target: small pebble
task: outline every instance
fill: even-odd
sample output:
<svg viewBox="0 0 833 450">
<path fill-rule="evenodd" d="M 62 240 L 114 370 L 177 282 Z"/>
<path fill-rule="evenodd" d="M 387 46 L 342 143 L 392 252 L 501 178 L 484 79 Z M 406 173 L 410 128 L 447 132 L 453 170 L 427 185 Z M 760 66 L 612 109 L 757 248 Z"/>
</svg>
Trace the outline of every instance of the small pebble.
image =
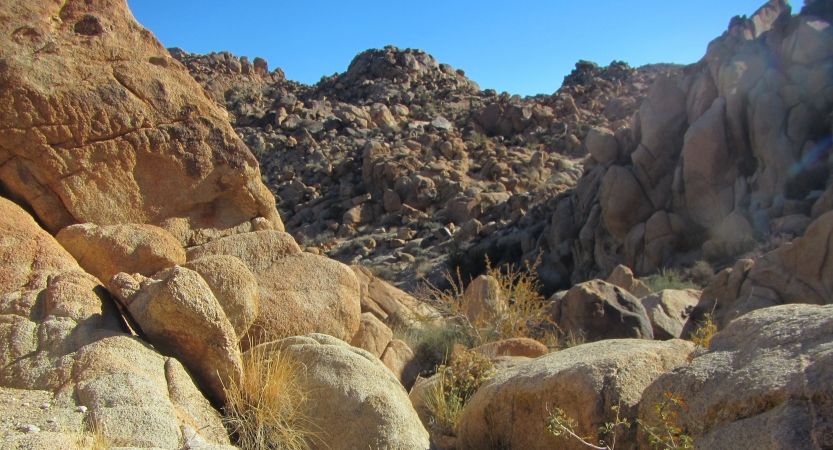
<svg viewBox="0 0 833 450">
<path fill-rule="evenodd" d="M 21 406 L 26 407 L 30 406 L 31 405 L 27 402 L 25 402 L 21 404 Z"/>
<path fill-rule="evenodd" d="M 48 403 L 45 403 L 39 406 L 41 407 L 39 408 L 44 409 L 48 409 L 52 406 Z"/>
<path fill-rule="evenodd" d="M 29 424 L 31 425 L 27 425 L 20 427 L 20 431 L 31 434 L 38 433 L 41 431 L 39 427 Z"/>
<path fill-rule="evenodd" d="M 87 412 L 87 407 L 85 406 L 80 406 L 75 409 L 76 412 L 85 413 Z"/>
<path fill-rule="evenodd" d="M 47 420 L 47 423 L 53 424 L 57 422 L 57 418 L 51 418 Z"/>
</svg>

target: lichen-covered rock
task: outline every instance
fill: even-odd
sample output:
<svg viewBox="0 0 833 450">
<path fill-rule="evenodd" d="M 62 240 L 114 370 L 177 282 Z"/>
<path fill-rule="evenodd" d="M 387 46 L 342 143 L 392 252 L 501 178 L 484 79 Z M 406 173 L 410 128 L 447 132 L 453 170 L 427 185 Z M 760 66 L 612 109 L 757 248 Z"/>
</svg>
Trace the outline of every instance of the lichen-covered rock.
<svg viewBox="0 0 833 450">
<path fill-rule="evenodd" d="M 709 348 L 696 352 L 690 364 L 685 364 L 660 377 L 645 389 L 638 416 L 648 424 L 658 423 L 653 405 L 665 401 L 665 394 L 670 392 L 682 399 L 687 406 L 679 411 L 675 423 L 686 434 L 692 437 L 698 448 L 721 449 L 748 448 L 819 449 L 833 447 L 833 344 L 833 306 L 801 305 L 796 304 L 773 307 L 751 312 L 736 319 L 711 339 Z"/>
<path fill-rule="evenodd" d="M 271 194 L 261 181 L 257 160 L 233 132 L 225 115 L 203 92 L 182 65 L 172 58 L 151 32 L 137 23 L 124 0 L 93 2 L 74 0 L 62 3 L 43 1 L 9 2 L 2 6 L 3 23 L 0 27 L 3 67 L 0 78 L 0 178 L 8 195 L 31 208 L 47 230 L 54 233 L 71 224 L 91 222 L 102 225 L 144 223 L 160 226 L 172 232 L 182 244 L 199 240 L 200 233 L 227 230 L 240 226 L 251 229 L 250 220 L 265 217 L 275 229 L 284 229 Z"/>
</svg>

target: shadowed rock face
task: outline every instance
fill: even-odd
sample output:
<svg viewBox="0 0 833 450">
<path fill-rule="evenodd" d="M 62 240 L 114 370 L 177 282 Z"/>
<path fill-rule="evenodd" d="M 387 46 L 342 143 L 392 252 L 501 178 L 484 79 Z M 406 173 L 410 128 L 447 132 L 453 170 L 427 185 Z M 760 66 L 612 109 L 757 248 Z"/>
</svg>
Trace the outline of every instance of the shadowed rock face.
<svg viewBox="0 0 833 450">
<path fill-rule="evenodd" d="M 275 230 L 283 228 L 271 195 L 261 182 L 257 161 L 229 126 L 226 114 L 208 99 L 181 64 L 175 61 L 150 32 L 137 23 L 123 0 L 65 2 L 29 1 L 6 1 L 0 11 L 0 120 L 0 178 L 5 194 L 30 208 L 52 234 L 69 225 L 85 221 L 98 224 L 147 223 L 166 228 L 185 244 L 220 230 L 250 231 L 250 220 L 264 216 Z"/>
</svg>

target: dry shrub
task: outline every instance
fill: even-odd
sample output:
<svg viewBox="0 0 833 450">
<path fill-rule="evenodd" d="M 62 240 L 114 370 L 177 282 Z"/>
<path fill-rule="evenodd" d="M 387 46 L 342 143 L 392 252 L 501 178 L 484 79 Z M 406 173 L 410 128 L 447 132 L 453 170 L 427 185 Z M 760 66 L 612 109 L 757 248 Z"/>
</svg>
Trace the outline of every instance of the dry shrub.
<svg viewBox="0 0 833 450">
<path fill-rule="evenodd" d="M 556 327 L 549 319 L 549 305 L 545 298 L 539 294 L 540 284 L 535 275 L 538 262 L 519 270 L 507 265 L 502 269 L 493 267 L 486 256 L 487 274 L 496 280 L 495 288 L 501 292 L 507 307 L 485 312 L 475 319 L 469 318 L 466 313 L 464 298 L 465 288 L 463 278 L 458 270 L 456 278 L 447 273 L 445 277 L 451 288 L 442 291 L 429 283 L 420 285 L 413 296 L 433 306 L 448 323 L 452 323 L 457 327 L 458 341 L 465 343 L 470 347 L 505 339 L 524 337 L 545 341 L 554 332 Z"/>
<path fill-rule="evenodd" d="M 438 372 L 440 379 L 429 391 L 425 404 L 431 419 L 429 426 L 434 434 L 454 436 L 464 407 L 480 386 L 495 374 L 495 368 L 489 357 L 480 354 L 457 346 L 448 366 L 440 366 Z"/>
<path fill-rule="evenodd" d="M 698 260 L 695 264 L 688 272 L 692 282 L 702 288 L 707 287 L 714 280 L 714 268 L 707 262 L 703 260 Z"/>
<path fill-rule="evenodd" d="M 487 257 L 488 275 L 496 279 L 498 289 L 502 292 L 508 307 L 504 310 L 484 315 L 484 325 L 492 329 L 502 339 L 525 337 L 541 340 L 553 331 L 554 327 L 550 319 L 549 309 L 550 305 L 540 293 L 541 285 L 535 274 L 537 268 L 540 263 L 540 259 L 522 269 L 516 269 L 510 266 L 506 266 L 505 273 L 498 268 L 492 268 Z"/>
<path fill-rule="evenodd" d="M 309 440 L 315 437 L 314 424 L 304 413 L 304 407 L 307 401 L 307 393 L 300 384 L 304 373 L 304 366 L 292 359 L 288 354 L 278 351 L 269 351 L 259 347 L 254 347 L 244 355 L 244 373 L 239 384 L 233 381 L 226 389 L 228 400 L 224 410 L 225 414 L 224 422 L 239 446 L 245 450 L 278 449 L 301 450 L 309 448 Z"/>
</svg>

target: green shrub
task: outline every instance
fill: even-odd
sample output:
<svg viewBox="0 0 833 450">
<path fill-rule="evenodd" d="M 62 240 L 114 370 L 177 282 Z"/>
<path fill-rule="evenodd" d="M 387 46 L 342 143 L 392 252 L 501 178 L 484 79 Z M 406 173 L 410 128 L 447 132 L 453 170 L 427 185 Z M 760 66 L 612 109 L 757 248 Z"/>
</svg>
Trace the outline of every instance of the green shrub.
<svg viewBox="0 0 833 450">
<path fill-rule="evenodd" d="M 425 403 L 427 411 L 432 418 L 430 425 L 433 429 L 434 434 L 450 436 L 455 436 L 458 423 L 464 407 L 469 400 L 476 392 L 483 383 L 494 375 L 496 371 L 494 366 L 488 357 L 473 351 L 458 350 L 448 366 L 440 366 L 438 372 L 440 379 L 429 392 Z"/>
<path fill-rule="evenodd" d="M 463 332 L 460 326 L 449 321 L 435 321 L 423 324 L 421 328 L 413 328 L 406 331 L 395 331 L 394 338 L 402 340 L 412 349 L 423 370 L 423 376 L 433 375 L 439 367 L 447 364 L 455 345 L 472 346 L 476 344 L 467 334 Z"/>
<path fill-rule="evenodd" d="M 659 273 L 641 279 L 653 293 L 668 289 L 678 290 L 693 289 L 698 289 L 699 287 L 693 283 L 685 280 L 683 274 L 679 271 L 675 269 L 670 269 L 666 270 L 663 270 Z"/>
<path fill-rule="evenodd" d="M 396 281 L 396 273 L 393 268 L 387 265 L 380 265 L 378 266 L 374 266 L 369 269 L 373 276 L 380 279 L 387 281 Z"/>
</svg>

